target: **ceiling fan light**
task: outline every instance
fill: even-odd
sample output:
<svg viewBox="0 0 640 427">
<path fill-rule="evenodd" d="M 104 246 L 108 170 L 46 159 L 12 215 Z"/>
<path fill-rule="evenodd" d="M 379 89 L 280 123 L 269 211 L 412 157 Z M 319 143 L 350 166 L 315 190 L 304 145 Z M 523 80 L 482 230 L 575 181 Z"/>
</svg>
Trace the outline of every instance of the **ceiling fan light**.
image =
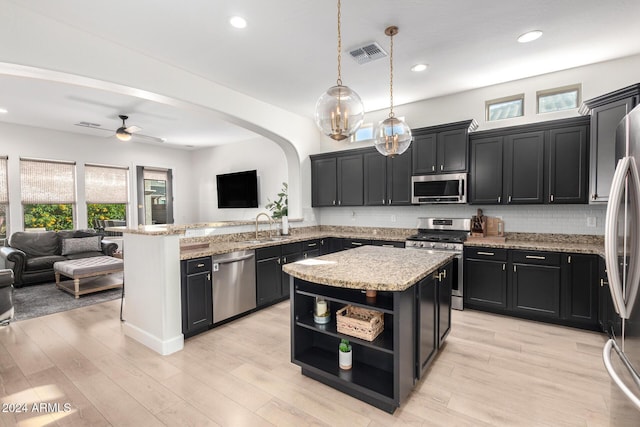
<svg viewBox="0 0 640 427">
<path fill-rule="evenodd" d="M 131 140 L 132 134 L 128 132 L 127 132 L 125 128 L 122 127 L 117 129 L 116 133 L 116 137 L 121 141 L 126 141 L 124 142 Z"/>
<path fill-rule="evenodd" d="M 403 153 L 408 149 L 412 141 L 412 133 L 410 127 L 402 120 L 395 117 L 388 117 L 377 126 L 376 133 L 376 138 L 374 144 L 378 152 L 386 156 L 394 157 Z"/>
</svg>

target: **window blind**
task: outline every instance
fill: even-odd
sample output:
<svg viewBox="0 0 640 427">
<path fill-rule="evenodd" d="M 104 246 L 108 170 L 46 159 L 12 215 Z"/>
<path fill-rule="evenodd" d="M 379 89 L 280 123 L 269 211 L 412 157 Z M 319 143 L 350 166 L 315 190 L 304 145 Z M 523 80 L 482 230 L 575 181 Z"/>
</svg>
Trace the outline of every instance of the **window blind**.
<svg viewBox="0 0 640 427">
<path fill-rule="evenodd" d="M 152 180 L 167 181 L 167 170 L 153 169 L 144 168 L 143 173 L 143 178 L 146 180 Z"/>
<path fill-rule="evenodd" d="M 7 178 L 8 174 L 7 157 L 0 157 L 0 204 L 8 204 L 8 182 Z"/>
<path fill-rule="evenodd" d="M 75 193 L 75 162 L 63 162 L 33 159 L 20 159 L 21 194 L 23 204 L 72 204 L 76 202 Z"/>
<path fill-rule="evenodd" d="M 87 164 L 85 167 L 85 195 L 87 203 L 101 204 L 112 203 L 120 203 L 124 204 L 128 203 L 128 168 Z"/>
</svg>

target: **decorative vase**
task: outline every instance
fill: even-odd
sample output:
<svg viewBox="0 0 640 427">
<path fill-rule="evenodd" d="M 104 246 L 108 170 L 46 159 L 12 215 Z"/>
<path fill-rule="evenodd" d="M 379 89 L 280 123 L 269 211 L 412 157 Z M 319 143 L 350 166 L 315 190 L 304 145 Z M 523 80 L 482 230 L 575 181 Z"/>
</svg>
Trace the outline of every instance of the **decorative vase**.
<svg viewBox="0 0 640 427">
<path fill-rule="evenodd" d="M 288 217 L 288 216 L 284 215 L 286 216 L 282 216 L 281 221 L 282 219 L 282 233 L 283 235 L 287 235 L 289 234 Z"/>
<path fill-rule="evenodd" d="M 317 324 L 325 324 L 329 323 L 331 317 L 330 315 L 329 302 L 325 300 L 321 297 L 318 297 L 315 302 L 314 315 L 314 322 Z"/>
<path fill-rule="evenodd" d="M 339 365 L 340 369 L 345 370 L 350 370 L 352 367 L 352 350 L 345 352 L 339 350 Z"/>
</svg>

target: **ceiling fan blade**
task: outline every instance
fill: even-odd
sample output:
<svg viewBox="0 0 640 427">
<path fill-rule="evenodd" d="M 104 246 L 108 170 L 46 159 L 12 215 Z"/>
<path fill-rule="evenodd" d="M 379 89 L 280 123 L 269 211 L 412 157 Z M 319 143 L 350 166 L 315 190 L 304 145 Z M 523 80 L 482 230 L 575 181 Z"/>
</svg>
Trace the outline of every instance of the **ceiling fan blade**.
<svg viewBox="0 0 640 427">
<path fill-rule="evenodd" d="M 142 129 L 141 127 L 134 125 L 130 126 L 127 126 L 125 130 L 130 133 L 133 133 L 141 131 Z"/>
<path fill-rule="evenodd" d="M 111 129 L 103 128 L 98 124 L 91 123 L 87 122 L 80 122 L 78 123 L 74 123 L 75 126 L 83 127 L 98 130 L 107 131 L 112 133 L 115 132 Z"/>
<path fill-rule="evenodd" d="M 135 133 L 131 135 L 135 138 L 147 139 L 148 140 L 161 143 L 165 143 L 166 141 L 166 139 L 152 136 L 145 135 L 143 134 Z"/>
</svg>

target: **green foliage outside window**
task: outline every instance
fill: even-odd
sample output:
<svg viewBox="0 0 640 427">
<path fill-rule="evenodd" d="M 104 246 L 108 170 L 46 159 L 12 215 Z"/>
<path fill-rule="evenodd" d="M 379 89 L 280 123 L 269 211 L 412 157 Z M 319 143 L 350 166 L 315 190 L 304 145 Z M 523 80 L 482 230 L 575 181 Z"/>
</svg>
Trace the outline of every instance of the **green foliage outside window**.
<svg viewBox="0 0 640 427">
<path fill-rule="evenodd" d="M 97 220 L 126 220 L 126 204 L 87 204 L 87 214 L 89 227 L 93 227 Z"/>
<path fill-rule="evenodd" d="M 44 228 L 47 230 L 62 230 L 73 229 L 73 208 L 71 204 L 34 204 L 30 205 L 24 205 L 24 228 Z"/>
</svg>

